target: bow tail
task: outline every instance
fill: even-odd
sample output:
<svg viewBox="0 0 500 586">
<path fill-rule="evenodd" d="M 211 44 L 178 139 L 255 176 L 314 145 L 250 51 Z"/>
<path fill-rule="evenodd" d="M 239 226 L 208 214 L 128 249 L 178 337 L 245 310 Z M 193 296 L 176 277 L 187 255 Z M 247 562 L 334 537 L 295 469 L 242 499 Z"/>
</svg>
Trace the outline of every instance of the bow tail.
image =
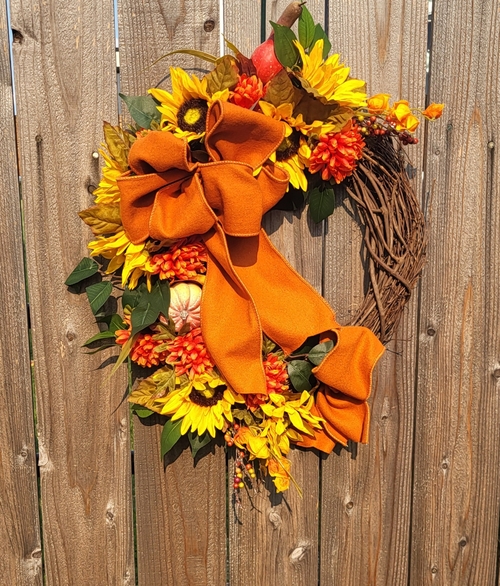
<svg viewBox="0 0 500 586">
<path fill-rule="evenodd" d="M 218 224 L 214 229 L 203 236 L 209 255 L 206 278 L 203 287 L 201 306 L 201 320 L 202 334 L 208 350 L 225 380 L 237 392 L 243 394 L 268 394 L 262 359 L 262 329 L 254 302 L 232 265 L 225 236 Z"/>
</svg>

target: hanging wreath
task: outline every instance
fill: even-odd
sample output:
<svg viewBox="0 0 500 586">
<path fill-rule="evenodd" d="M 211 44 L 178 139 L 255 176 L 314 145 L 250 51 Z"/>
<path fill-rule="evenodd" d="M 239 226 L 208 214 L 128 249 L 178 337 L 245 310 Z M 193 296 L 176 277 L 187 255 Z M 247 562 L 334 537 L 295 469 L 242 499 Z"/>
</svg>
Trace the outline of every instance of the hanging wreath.
<svg viewBox="0 0 500 586">
<path fill-rule="evenodd" d="M 351 77 L 337 54 L 329 56 L 331 45 L 320 24 L 315 24 L 306 7 L 294 1 L 274 26 L 272 35 L 248 59 L 228 42 L 232 54 L 220 58 L 189 50 L 180 50 L 209 60 L 214 68 L 201 79 L 177 67 L 170 68 L 172 91 L 155 88 L 143 97 L 122 96 L 135 123 L 127 129 L 104 123 L 103 173 L 92 207 L 79 213 L 96 237 L 89 245 L 91 258 L 83 258 L 66 282 L 70 287 L 100 272 L 105 278 L 86 287 L 91 308 L 104 329 L 85 342 L 87 347 L 122 347 L 114 371 L 126 358 L 153 372 L 138 382 L 128 398 L 140 418 L 156 413 L 167 416 L 162 435 L 162 457 L 186 434 L 194 455 L 221 433 L 228 447 L 236 446 L 234 487 L 237 492 L 263 474 L 270 474 L 278 491 L 286 490 L 293 479 L 287 457 L 291 443 L 330 452 L 336 443 L 367 442 L 372 371 L 393 332 L 422 268 L 426 242 L 424 217 L 407 175 L 407 161 L 400 145 L 416 143 L 417 114 L 431 120 L 440 117 L 444 105 L 432 104 L 423 111 L 411 108 L 405 99 L 391 104 L 389 94 L 366 97 L 365 82 Z M 327 303 L 280 255 L 261 228 L 262 215 L 274 207 L 307 205 L 312 218 L 319 223 L 334 211 L 335 188 L 343 186 L 356 205 L 363 225 L 370 285 L 353 325 L 341 327 Z M 122 314 L 107 315 L 102 309 L 114 288 L 121 289 Z M 290 27 L 298 17 L 298 39 Z"/>
</svg>

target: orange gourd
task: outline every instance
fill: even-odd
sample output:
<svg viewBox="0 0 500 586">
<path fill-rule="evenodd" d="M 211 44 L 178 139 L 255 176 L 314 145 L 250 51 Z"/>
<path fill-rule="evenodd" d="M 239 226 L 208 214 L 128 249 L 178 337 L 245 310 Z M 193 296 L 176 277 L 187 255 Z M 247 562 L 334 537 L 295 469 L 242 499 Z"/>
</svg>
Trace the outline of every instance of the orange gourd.
<svg viewBox="0 0 500 586">
<path fill-rule="evenodd" d="M 170 301 L 169 316 L 174 323 L 176 331 L 180 331 L 187 323 L 192 328 L 200 327 L 201 321 L 201 297 L 202 291 L 200 286 L 195 283 L 180 282 L 171 286 L 170 291 L 171 297 Z"/>
</svg>

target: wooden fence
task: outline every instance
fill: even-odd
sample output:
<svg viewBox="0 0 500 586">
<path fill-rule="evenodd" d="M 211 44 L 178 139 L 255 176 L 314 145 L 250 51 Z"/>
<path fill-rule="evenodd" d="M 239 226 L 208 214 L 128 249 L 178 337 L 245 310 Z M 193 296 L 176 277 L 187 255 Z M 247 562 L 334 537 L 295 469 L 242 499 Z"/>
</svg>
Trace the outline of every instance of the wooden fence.
<svg viewBox="0 0 500 586">
<path fill-rule="evenodd" d="M 194 466 L 188 450 L 175 452 L 165 467 L 159 456 L 159 427 L 133 419 L 133 440 L 128 405 L 123 400 L 128 385 L 125 366 L 111 379 L 102 355 L 86 356 L 80 344 L 96 331 L 85 295 L 70 294 L 63 282 L 85 251 L 89 232 L 76 213 L 89 205 L 103 163 L 94 157 L 101 141 L 102 120 L 118 122 L 115 26 L 119 36 L 119 85 L 124 94 L 140 94 L 166 76 L 166 61 L 149 68 L 158 57 L 176 48 L 190 47 L 218 54 L 222 33 L 248 55 L 288 0 L 119 0 L 116 15 L 112 0 L 11 0 L 0 5 L 0 251 L 0 585 L 247 586 L 498 586 L 498 533 L 500 517 L 500 167 L 497 156 L 500 122 L 500 6 L 497 0 L 435 0 L 428 30 L 428 0 L 307 0 L 311 13 L 327 27 L 335 51 L 340 52 L 356 76 L 367 79 L 371 93 L 386 91 L 422 106 L 427 98 L 446 103 L 444 119 L 422 130 L 420 146 L 411 148 L 416 180 L 430 228 L 429 261 L 395 338 L 375 373 L 370 444 L 336 451 L 327 458 L 297 450 L 292 464 L 306 495 L 301 500 L 292 488 L 283 498 L 270 497 L 265 488 L 235 514 L 226 480 L 226 456 L 222 446 Z M 336 309 L 340 321 L 346 322 L 363 297 L 364 274 L 360 259 L 361 235 L 348 201 L 344 199 L 328 222 L 316 227 L 303 215 L 273 212 L 265 224 L 281 251 Z M 205 66 L 190 57 L 175 56 L 170 61 L 193 69 Z M 12 45 L 15 93 L 11 78 L 10 49 Z M 426 83 L 427 52 L 431 72 Z"/>
</svg>

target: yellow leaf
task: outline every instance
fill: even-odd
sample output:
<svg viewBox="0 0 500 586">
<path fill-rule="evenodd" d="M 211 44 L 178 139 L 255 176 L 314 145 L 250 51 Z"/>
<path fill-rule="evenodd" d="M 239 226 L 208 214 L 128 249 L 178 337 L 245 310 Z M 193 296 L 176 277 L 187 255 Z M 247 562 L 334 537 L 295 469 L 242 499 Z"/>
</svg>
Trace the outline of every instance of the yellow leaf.
<svg viewBox="0 0 500 586">
<path fill-rule="evenodd" d="M 208 74 L 205 79 L 207 80 L 207 89 L 210 95 L 212 95 L 219 91 L 226 89 L 231 89 L 238 83 L 238 71 L 234 62 L 234 58 L 230 56 L 226 55 L 219 60 L 214 70 Z"/>
<path fill-rule="evenodd" d="M 294 103 L 294 88 L 289 76 L 285 70 L 281 70 L 278 74 L 273 77 L 269 83 L 264 97 L 263 99 L 277 107 L 285 103 Z"/>
<path fill-rule="evenodd" d="M 79 216 L 91 229 L 95 235 L 114 234 L 122 227 L 119 204 L 100 204 L 79 212 Z"/>
<path fill-rule="evenodd" d="M 112 126 L 109 122 L 104 122 L 103 128 L 104 132 L 105 142 L 109 153 L 112 159 L 115 160 L 124 171 L 128 168 L 128 155 L 131 144 L 131 135 L 118 126 Z"/>
</svg>

